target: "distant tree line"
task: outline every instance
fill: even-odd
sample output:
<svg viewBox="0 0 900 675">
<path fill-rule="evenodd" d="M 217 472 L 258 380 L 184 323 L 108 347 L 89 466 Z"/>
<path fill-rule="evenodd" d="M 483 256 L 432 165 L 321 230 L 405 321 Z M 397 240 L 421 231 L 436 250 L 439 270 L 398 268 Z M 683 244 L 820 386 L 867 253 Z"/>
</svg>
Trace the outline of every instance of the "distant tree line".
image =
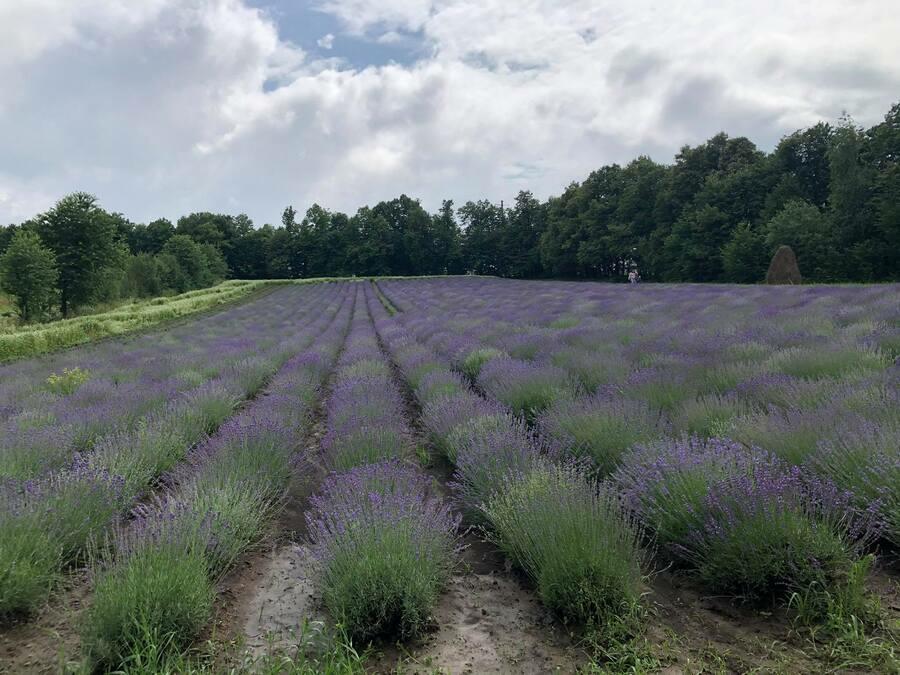
<svg viewBox="0 0 900 675">
<path fill-rule="evenodd" d="M 146 226 L 136 226 L 119 214 L 106 212 L 99 206 L 95 197 L 85 193 L 74 193 L 63 198 L 48 211 L 22 224 L 0 229 L 0 289 L 11 296 L 21 318 L 27 321 L 54 317 L 58 313 L 65 318 L 87 306 L 112 302 L 121 298 L 142 298 L 187 291 L 212 285 L 228 277 L 228 268 L 220 248 L 177 232 L 168 221 L 157 221 Z M 142 237 L 140 246 L 135 247 L 136 237 Z"/>
<path fill-rule="evenodd" d="M 22 313 L 40 313 L 55 302 L 64 315 L 77 307 L 117 296 L 142 297 L 200 287 L 226 277 L 247 279 L 358 275 L 421 275 L 469 272 L 519 278 L 573 278 L 623 281 L 633 265 L 645 280 L 756 283 L 763 279 L 769 258 L 779 245 L 792 246 L 807 281 L 871 281 L 900 280 L 900 102 L 879 123 L 866 130 L 844 117 L 835 126 L 824 122 L 784 137 L 771 154 L 759 150 L 749 139 L 719 133 L 700 145 L 683 147 L 669 166 L 641 156 L 624 166 L 612 164 L 592 172 L 583 182 L 570 184 L 560 196 L 541 201 L 523 190 L 511 205 L 469 201 L 457 209 L 449 200 L 433 215 L 407 195 L 361 208 L 352 216 L 313 205 L 302 218 L 290 205 L 284 210 L 280 225 L 255 227 L 248 216 L 193 212 L 173 224 L 165 218 L 141 225 L 102 210 L 94 197 L 79 192 L 63 199 L 50 211 L 22 224 L 0 229 L 0 274 L 6 289 L 29 278 L 52 291 L 35 296 Z"/>
</svg>

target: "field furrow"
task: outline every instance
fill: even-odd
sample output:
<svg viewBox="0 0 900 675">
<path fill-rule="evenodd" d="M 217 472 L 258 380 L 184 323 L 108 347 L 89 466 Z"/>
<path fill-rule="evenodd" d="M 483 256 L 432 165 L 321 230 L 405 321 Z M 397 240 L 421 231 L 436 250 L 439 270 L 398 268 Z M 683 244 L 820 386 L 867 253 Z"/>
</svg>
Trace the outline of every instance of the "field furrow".
<svg viewBox="0 0 900 675">
<path fill-rule="evenodd" d="M 297 322 L 312 311 L 312 307 L 287 315 L 284 340 L 277 344 L 277 351 L 262 351 L 258 358 L 269 358 L 269 364 L 263 370 L 256 361 L 248 368 L 232 367 L 229 374 L 235 383 L 216 383 L 222 400 L 204 410 L 204 402 L 193 399 L 177 421 L 185 425 L 185 433 L 172 435 L 161 442 L 157 436 L 145 437 L 141 445 L 134 444 L 133 437 L 117 438 L 118 442 L 79 457 L 77 468 L 51 473 L 34 488 L 35 480 L 16 492 L 16 484 L 8 483 L 10 500 L 20 507 L 10 513 L 10 525 L 18 525 L 16 517 L 38 520 L 27 524 L 49 534 L 44 545 L 68 546 L 60 562 L 79 569 L 85 545 L 93 545 L 94 574 L 103 579 L 109 565 L 142 539 L 162 536 L 161 532 L 145 536 L 144 531 L 154 531 L 161 512 L 169 519 L 186 518 L 185 503 L 207 515 L 224 506 L 215 502 L 227 491 L 228 455 L 238 448 L 247 456 L 279 444 L 282 455 L 269 467 L 261 457 L 259 466 L 240 466 L 240 452 L 234 470 L 254 469 L 273 472 L 287 460 L 293 446 L 290 422 L 299 425 L 307 411 L 308 398 L 314 391 L 315 367 L 321 368 L 322 355 L 307 348 L 327 329 L 347 293 L 335 287 L 326 294 L 300 295 L 294 301 L 325 301 L 329 309 L 315 308 L 316 318 L 296 332 Z M 257 485 L 257 522 L 265 522 L 269 505 L 277 504 L 278 485 L 264 489 Z M 143 462 L 154 468 L 143 472 L 144 481 L 130 485 L 127 479 L 136 473 L 115 473 Z M 11 659 L 14 643 L 21 643 L 22 633 L 30 628 L 13 626 L 3 640 L 9 643 Z M 144 493 L 164 471 L 168 488 L 153 498 Z M 241 402 L 256 398 L 234 417 L 224 421 Z M 55 578 L 55 568 L 48 566 L 33 573 Z M 155 418 L 161 425 L 171 421 L 165 414 Z M 292 410 L 278 414 L 279 401 Z M 47 504 L 67 506 L 73 510 L 48 508 Z M 142 500 L 130 516 L 129 511 L 139 496 Z M 84 604 L 84 595 L 77 588 L 73 591 Z M 32 580 L 33 585 L 48 584 L 45 579 Z M 243 546 L 253 543 L 247 531 Z M 256 396 L 268 382 L 264 395 Z M 113 464 L 101 471 L 94 467 Z M 250 486 L 249 476 L 240 478 Z M 291 373 L 300 380 L 290 382 Z"/>
<path fill-rule="evenodd" d="M 868 620 L 873 637 L 858 648 L 876 663 L 892 663 L 890 626 L 897 611 L 891 575 L 898 505 L 897 412 L 898 390 L 890 336 L 897 321 L 896 289 L 836 289 L 827 295 L 796 289 L 744 290 L 735 298 L 725 288 L 644 292 L 606 287 L 579 294 L 561 292 L 565 284 L 533 284 L 541 293 L 521 294 L 527 284 L 486 280 L 437 280 L 426 283 L 383 282 L 380 292 L 399 312 L 395 317 L 420 343 L 432 347 L 462 380 L 522 421 L 543 456 L 577 469 L 625 507 L 655 552 L 642 567 L 653 574 L 645 608 L 653 614 L 642 630 L 658 648 L 677 635 L 701 654 L 704 644 L 728 652 L 723 661 L 736 670 L 788 661 L 803 669 L 814 659 L 845 658 L 828 645 L 834 634 Z M 767 314 L 797 313 L 777 328 L 762 328 L 746 305 L 754 295 L 767 301 Z M 727 330 L 703 327 L 695 318 L 707 314 L 735 318 Z M 427 374 L 425 386 L 438 392 L 455 390 L 452 378 Z M 499 497 L 476 494 L 474 501 L 491 516 Z M 798 627 L 830 623 L 810 641 Z M 849 312 L 843 309 L 842 298 L 852 295 L 866 306 Z M 541 575 L 535 559 L 524 560 L 540 589 Z M 785 537 L 784 549 L 770 549 L 778 536 Z M 871 609 L 880 596 L 888 614 Z M 679 314 L 664 313 L 668 303 L 678 307 Z M 698 656 L 679 654 L 682 665 Z M 817 534 L 806 541 L 804 527 Z M 873 552 L 882 552 L 873 570 Z"/>
<path fill-rule="evenodd" d="M 161 330 L 0 367 L 0 642 L 0 671 L 355 673 L 370 672 L 897 672 L 900 646 L 900 376 L 900 293 L 898 287 L 826 287 L 628 286 L 458 278 L 363 280 L 280 288 L 252 302 Z"/>
</svg>

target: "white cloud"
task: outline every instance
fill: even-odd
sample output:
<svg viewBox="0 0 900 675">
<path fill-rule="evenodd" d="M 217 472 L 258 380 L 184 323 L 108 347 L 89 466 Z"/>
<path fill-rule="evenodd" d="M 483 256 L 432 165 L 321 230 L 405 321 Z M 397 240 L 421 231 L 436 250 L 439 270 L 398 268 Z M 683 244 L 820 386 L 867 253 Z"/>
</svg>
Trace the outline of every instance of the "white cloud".
<svg viewBox="0 0 900 675">
<path fill-rule="evenodd" d="M 839 0 L 788 4 L 774 0 L 683 3 L 502 0 L 330 0 L 319 7 L 337 17 L 347 31 L 387 45 L 414 35 L 428 46 L 415 64 L 348 69 L 331 32 L 316 41 L 323 50 L 333 48 L 335 58 L 312 61 L 302 48 L 281 39 L 273 19 L 238 0 L 32 0 L 0 6 L 0 129 L 0 168 L 0 222 L 20 220 L 49 205 L 66 190 L 83 189 L 97 193 L 104 205 L 141 221 L 200 209 L 245 210 L 258 222 L 274 222 L 287 202 L 302 209 L 314 201 L 344 210 L 407 192 L 435 209 L 442 199 L 512 198 L 518 189 L 531 188 L 542 198 L 604 163 L 627 160 L 642 152 L 667 161 L 682 144 L 698 142 L 722 129 L 771 146 L 781 134 L 848 109 L 863 124 L 877 122 L 900 92 L 900 19 L 889 0 L 858 2 L 850 13 Z"/>
</svg>

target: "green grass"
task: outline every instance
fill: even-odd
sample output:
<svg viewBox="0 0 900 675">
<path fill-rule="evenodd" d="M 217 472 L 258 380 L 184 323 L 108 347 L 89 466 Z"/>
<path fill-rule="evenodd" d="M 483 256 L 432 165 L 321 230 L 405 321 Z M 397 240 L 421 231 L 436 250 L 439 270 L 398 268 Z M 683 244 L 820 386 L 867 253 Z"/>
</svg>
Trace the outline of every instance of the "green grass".
<svg viewBox="0 0 900 675">
<path fill-rule="evenodd" d="M 365 667 L 369 652 L 358 651 L 340 627 L 333 629 L 318 621 L 306 620 L 287 636 L 271 634 L 265 635 L 266 645 L 262 654 L 247 647 L 242 635 L 235 640 L 223 641 L 215 636 L 188 649 L 173 649 L 173 636 L 159 636 L 148 630 L 142 633 L 130 652 L 122 654 L 118 663 L 110 666 L 111 672 L 133 675 L 217 675 L 221 673 L 265 675 L 363 675 L 366 671 Z M 86 660 L 79 664 L 71 663 L 65 672 L 87 675 L 93 672 L 93 664 Z"/>
<path fill-rule="evenodd" d="M 31 513 L 16 515 L 9 512 L 0 515 L 0 618 L 23 615 L 32 611 L 46 601 L 54 584 L 59 577 L 63 551 L 53 540 L 51 536 L 41 528 L 39 514 Z"/>
<path fill-rule="evenodd" d="M 619 505 L 615 495 L 582 478 L 576 468 L 547 465 L 512 481 L 489 501 L 486 511 L 492 537 L 503 551 L 536 582 L 538 594 L 543 603 L 565 621 L 581 624 L 609 638 L 623 637 L 639 627 L 643 613 L 641 602 L 643 582 L 641 566 L 644 557 L 639 544 L 640 534 Z"/>
<path fill-rule="evenodd" d="M 94 588 L 94 597 L 86 618 L 82 635 L 84 649 L 91 662 L 115 667 L 134 659 L 135 655 L 163 654 L 184 650 L 208 623 L 212 615 L 215 589 L 207 573 L 207 566 L 202 551 L 170 546 L 147 546 L 99 576 Z"/>
<path fill-rule="evenodd" d="M 159 323 L 213 308 L 219 305 L 243 298 L 272 282 L 260 281 L 235 281 L 226 282 L 210 288 L 197 290 L 174 296 L 156 298 L 122 305 L 105 312 L 40 324 L 18 325 L 12 322 L 0 323 L 0 361 L 29 357 L 106 337 L 118 335 L 153 326 Z"/>
<path fill-rule="evenodd" d="M 482 347 L 474 350 L 466 356 L 461 365 L 461 369 L 464 374 L 472 380 L 476 379 L 485 363 L 495 358 L 504 356 L 503 352 L 495 348 L 489 347 Z"/>
</svg>

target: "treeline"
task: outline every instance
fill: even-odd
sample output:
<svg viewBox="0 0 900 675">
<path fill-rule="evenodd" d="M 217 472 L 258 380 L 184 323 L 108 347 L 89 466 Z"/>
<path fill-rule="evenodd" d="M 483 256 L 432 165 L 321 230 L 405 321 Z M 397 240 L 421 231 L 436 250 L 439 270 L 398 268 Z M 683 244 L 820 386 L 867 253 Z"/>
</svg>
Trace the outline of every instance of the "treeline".
<svg viewBox="0 0 900 675">
<path fill-rule="evenodd" d="M 228 267 L 219 247 L 179 233 L 166 221 L 157 221 L 147 226 L 136 226 L 119 214 L 106 212 L 99 206 L 95 197 L 85 193 L 74 193 L 63 198 L 50 210 L 20 225 L 0 229 L 0 288 L 11 297 L 21 318 L 27 321 L 52 318 L 58 314 L 66 318 L 86 306 L 113 302 L 121 298 L 142 298 L 182 292 L 214 285 L 228 276 Z M 137 247 L 135 237 L 142 237 L 144 243 Z"/>
<path fill-rule="evenodd" d="M 224 276 L 247 279 L 358 275 L 411 275 L 477 273 L 522 278 L 542 277 L 623 280 L 634 266 L 645 280 L 755 283 L 763 280 L 769 259 L 778 245 L 792 246 L 804 277 L 811 282 L 900 280 L 900 102 L 892 107 L 882 122 L 864 130 L 845 117 L 836 125 L 821 123 L 786 136 L 770 154 L 759 150 L 750 139 L 719 134 L 696 147 L 684 146 L 669 166 L 641 157 L 624 166 L 611 164 L 568 186 L 560 196 L 541 201 L 523 190 L 511 205 L 471 200 L 457 209 L 447 200 L 434 215 L 407 196 L 361 208 L 352 216 L 313 205 L 302 218 L 291 206 L 284 210 L 281 225 L 256 227 L 247 216 L 194 212 L 173 224 L 164 218 L 145 225 L 102 211 L 90 195 L 73 194 L 30 222 L 0 230 L 0 252 L 21 232 L 33 232 L 55 256 L 58 276 L 56 296 L 63 311 L 109 292 L 143 296 L 198 287 Z M 92 253 L 76 254 L 102 229 L 104 244 Z"/>
</svg>

